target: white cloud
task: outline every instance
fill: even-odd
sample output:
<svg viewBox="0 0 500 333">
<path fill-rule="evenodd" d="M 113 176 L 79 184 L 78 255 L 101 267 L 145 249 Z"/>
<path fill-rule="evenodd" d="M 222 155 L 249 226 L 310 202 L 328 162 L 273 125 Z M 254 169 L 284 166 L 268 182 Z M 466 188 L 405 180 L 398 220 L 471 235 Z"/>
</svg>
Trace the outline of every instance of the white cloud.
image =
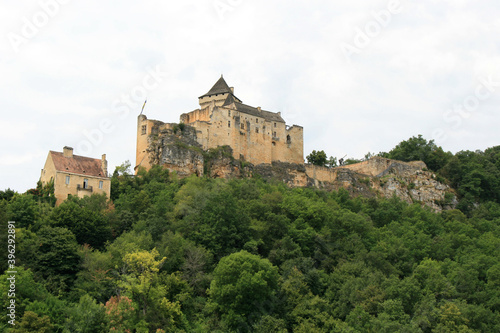
<svg viewBox="0 0 500 333">
<path fill-rule="evenodd" d="M 17 140 L 2 143 L 1 152 L 11 160 L 22 164 L 2 165 L 8 174 L 22 175 L 23 182 L 16 182 L 17 177 L 2 178 L 0 185 L 22 191 L 34 186 L 48 150 L 61 150 L 64 145 L 76 146 L 84 138 L 81 131 L 93 129 L 105 116 L 111 118 L 116 128 L 92 153 L 97 156 L 106 152 L 111 165 L 119 165 L 128 158 L 133 164 L 135 157 L 135 123 L 141 104 L 123 119 L 117 119 L 113 111 L 113 102 L 142 82 L 148 68 L 163 63 L 169 75 L 158 88 L 149 92 L 146 113 L 150 118 L 177 122 L 179 114 L 197 108 L 197 97 L 206 92 L 222 73 L 244 102 L 274 111 L 282 111 L 285 120 L 305 126 L 305 154 L 314 149 L 324 149 L 329 155 L 361 158 L 367 152 L 387 151 L 400 141 L 421 133 L 429 138 L 436 127 L 448 128 L 441 115 L 456 102 L 463 100 L 476 87 L 478 77 L 494 73 L 499 69 L 500 10 L 493 0 L 404 1 L 404 10 L 393 17 L 391 23 L 348 63 L 338 45 L 352 41 L 357 27 L 362 27 L 373 18 L 372 11 L 385 10 L 389 1 L 334 2 L 323 0 L 287 2 L 258 0 L 236 2 L 221 21 L 212 1 L 169 2 L 154 0 L 139 2 L 127 0 L 118 4 L 93 0 L 82 2 L 70 1 L 32 38 L 15 53 L 6 37 L 7 32 L 21 32 L 24 17 L 30 17 L 41 8 L 37 0 L 21 2 L 7 2 L 0 5 L 1 36 L 0 47 L 0 99 L 5 110 L 0 118 L 2 138 L 15 136 Z M 455 131 L 443 145 L 445 150 L 484 149 L 497 143 L 498 98 L 491 98 L 474 118 Z M 28 156 L 20 151 L 42 152 Z"/>
</svg>

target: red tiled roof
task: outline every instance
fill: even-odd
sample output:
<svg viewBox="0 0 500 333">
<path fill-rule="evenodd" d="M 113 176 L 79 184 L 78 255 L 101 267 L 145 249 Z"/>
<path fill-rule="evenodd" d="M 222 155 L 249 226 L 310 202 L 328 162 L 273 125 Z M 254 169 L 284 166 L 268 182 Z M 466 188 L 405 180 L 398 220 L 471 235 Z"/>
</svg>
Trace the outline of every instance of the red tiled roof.
<svg viewBox="0 0 500 333">
<path fill-rule="evenodd" d="M 62 152 L 50 151 L 51 156 L 56 169 L 58 171 L 68 172 L 77 174 L 84 175 L 99 177 L 106 177 L 102 168 L 102 163 L 100 159 L 96 159 L 82 156 L 74 155 L 71 157 L 64 157 Z"/>
</svg>

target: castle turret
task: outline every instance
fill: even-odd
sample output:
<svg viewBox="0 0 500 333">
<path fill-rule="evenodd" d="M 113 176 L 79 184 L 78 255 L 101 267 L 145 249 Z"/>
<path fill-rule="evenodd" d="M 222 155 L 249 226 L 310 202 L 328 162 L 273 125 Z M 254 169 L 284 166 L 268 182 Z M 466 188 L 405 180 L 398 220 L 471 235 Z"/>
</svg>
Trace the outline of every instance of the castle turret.
<svg viewBox="0 0 500 333">
<path fill-rule="evenodd" d="M 145 167 L 147 169 L 150 167 L 149 162 L 147 155 L 148 140 L 148 136 L 150 133 L 150 123 L 145 114 L 138 115 L 137 126 L 137 135 L 136 158 L 136 164 L 134 170 L 137 172 L 139 166 Z"/>
<path fill-rule="evenodd" d="M 202 109 L 208 107 L 213 101 L 215 104 L 215 106 L 222 106 L 228 97 L 229 95 L 239 102 L 241 102 L 234 94 L 234 87 L 229 87 L 221 74 L 221 77 L 207 93 L 199 97 L 199 104 Z"/>
</svg>

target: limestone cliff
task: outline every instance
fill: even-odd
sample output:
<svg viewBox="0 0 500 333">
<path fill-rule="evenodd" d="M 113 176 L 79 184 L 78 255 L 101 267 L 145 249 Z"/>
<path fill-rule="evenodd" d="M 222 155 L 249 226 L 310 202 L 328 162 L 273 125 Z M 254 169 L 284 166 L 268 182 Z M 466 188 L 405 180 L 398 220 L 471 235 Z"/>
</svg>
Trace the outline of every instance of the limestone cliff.
<svg viewBox="0 0 500 333">
<path fill-rule="evenodd" d="M 259 176 L 265 179 L 273 179 L 281 181 L 292 187 L 315 187 L 330 190 L 346 189 L 354 196 L 375 197 L 379 196 L 389 198 L 395 195 L 408 203 L 418 202 L 436 211 L 440 211 L 444 209 L 454 208 L 457 202 L 453 190 L 438 180 L 434 173 L 427 171 L 425 163 L 419 161 L 407 163 L 378 157 L 356 164 L 334 168 L 319 167 L 314 165 L 277 162 L 256 165 L 240 160 L 234 159 L 231 147 L 225 146 L 204 151 L 196 141 L 196 130 L 188 126 L 170 126 L 161 131 L 153 132 L 149 139 L 149 155 L 151 164 L 159 164 L 183 177 L 193 174 L 200 176 L 204 175 L 214 178 L 238 178 Z"/>
<path fill-rule="evenodd" d="M 379 196 L 389 198 L 394 195 L 409 203 L 420 203 L 436 211 L 454 208 L 458 202 L 454 191 L 448 186 L 439 181 L 434 173 L 428 171 L 423 161 L 405 162 L 378 157 L 373 157 L 372 159 L 356 164 L 330 169 L 306 165 L 307 172 L 314 180 L 317 187 L 329 188 L 337 190 L 342 187 L 346 189 L 353 195 L 362 195 L 368 197 Z"/>
<path fill-rule="evenodd" d="M 149 161 L 151 165 L 157 164 L 161 165 L 170 170 L 176 172 L 179 176 L 184 177 L 193 174 L 200 176 L 204 175 L 204 161 L 203 152 L 200 145 L 196 142 L 196 133 L 193 127 L 185 126 L 177 127 L 172 125 L 170 128 L 165 128 L 161 130 L 153 129 L 153 134 L 148 138 L 149 146 L 148 144 Z"/>
</svg>

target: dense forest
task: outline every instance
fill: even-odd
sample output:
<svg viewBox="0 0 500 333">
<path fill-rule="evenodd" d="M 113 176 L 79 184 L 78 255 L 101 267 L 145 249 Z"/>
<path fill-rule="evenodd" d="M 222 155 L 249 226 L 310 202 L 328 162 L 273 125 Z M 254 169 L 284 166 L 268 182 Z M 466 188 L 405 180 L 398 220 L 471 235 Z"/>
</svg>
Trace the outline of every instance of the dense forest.
<svg viewBox="0 0 500 333">
<path fill-rule="evenodd" d="M 481 151 L 463 151 L 452 154 L 419 136 L 402 142 L 391 151 L 379 155 L 404 161 L 423 160 L 438 177 L 455 189 L 459 199 L 457 209 L 435 213 L 417 203 L 410 205 L 395 197 L 388 199 L 351 198 L 346 190 L 330 192 L 309 188 L 289 188 L 278 181 L 266 181 L 260 178 L 229 180 L 190 177 L 182 179 L 157 166 L 133 176 L 127 163 L 117 168 L 112 177 L 111 198 L 95 195 L 81 199 L 73 197 L 56 207 L 50 186 L 40 186 L 21 195 L 9 189 L 0 192 L 0 270 L 7 271 L 8 221 L 15 221 L 16 249 L 16 326 L 9 325 L 7 315 L 9 282 L 7 273 L 0 277 L 1 332 L 263 332 L 500 332 L 500 146 Z"/>
</svg>

